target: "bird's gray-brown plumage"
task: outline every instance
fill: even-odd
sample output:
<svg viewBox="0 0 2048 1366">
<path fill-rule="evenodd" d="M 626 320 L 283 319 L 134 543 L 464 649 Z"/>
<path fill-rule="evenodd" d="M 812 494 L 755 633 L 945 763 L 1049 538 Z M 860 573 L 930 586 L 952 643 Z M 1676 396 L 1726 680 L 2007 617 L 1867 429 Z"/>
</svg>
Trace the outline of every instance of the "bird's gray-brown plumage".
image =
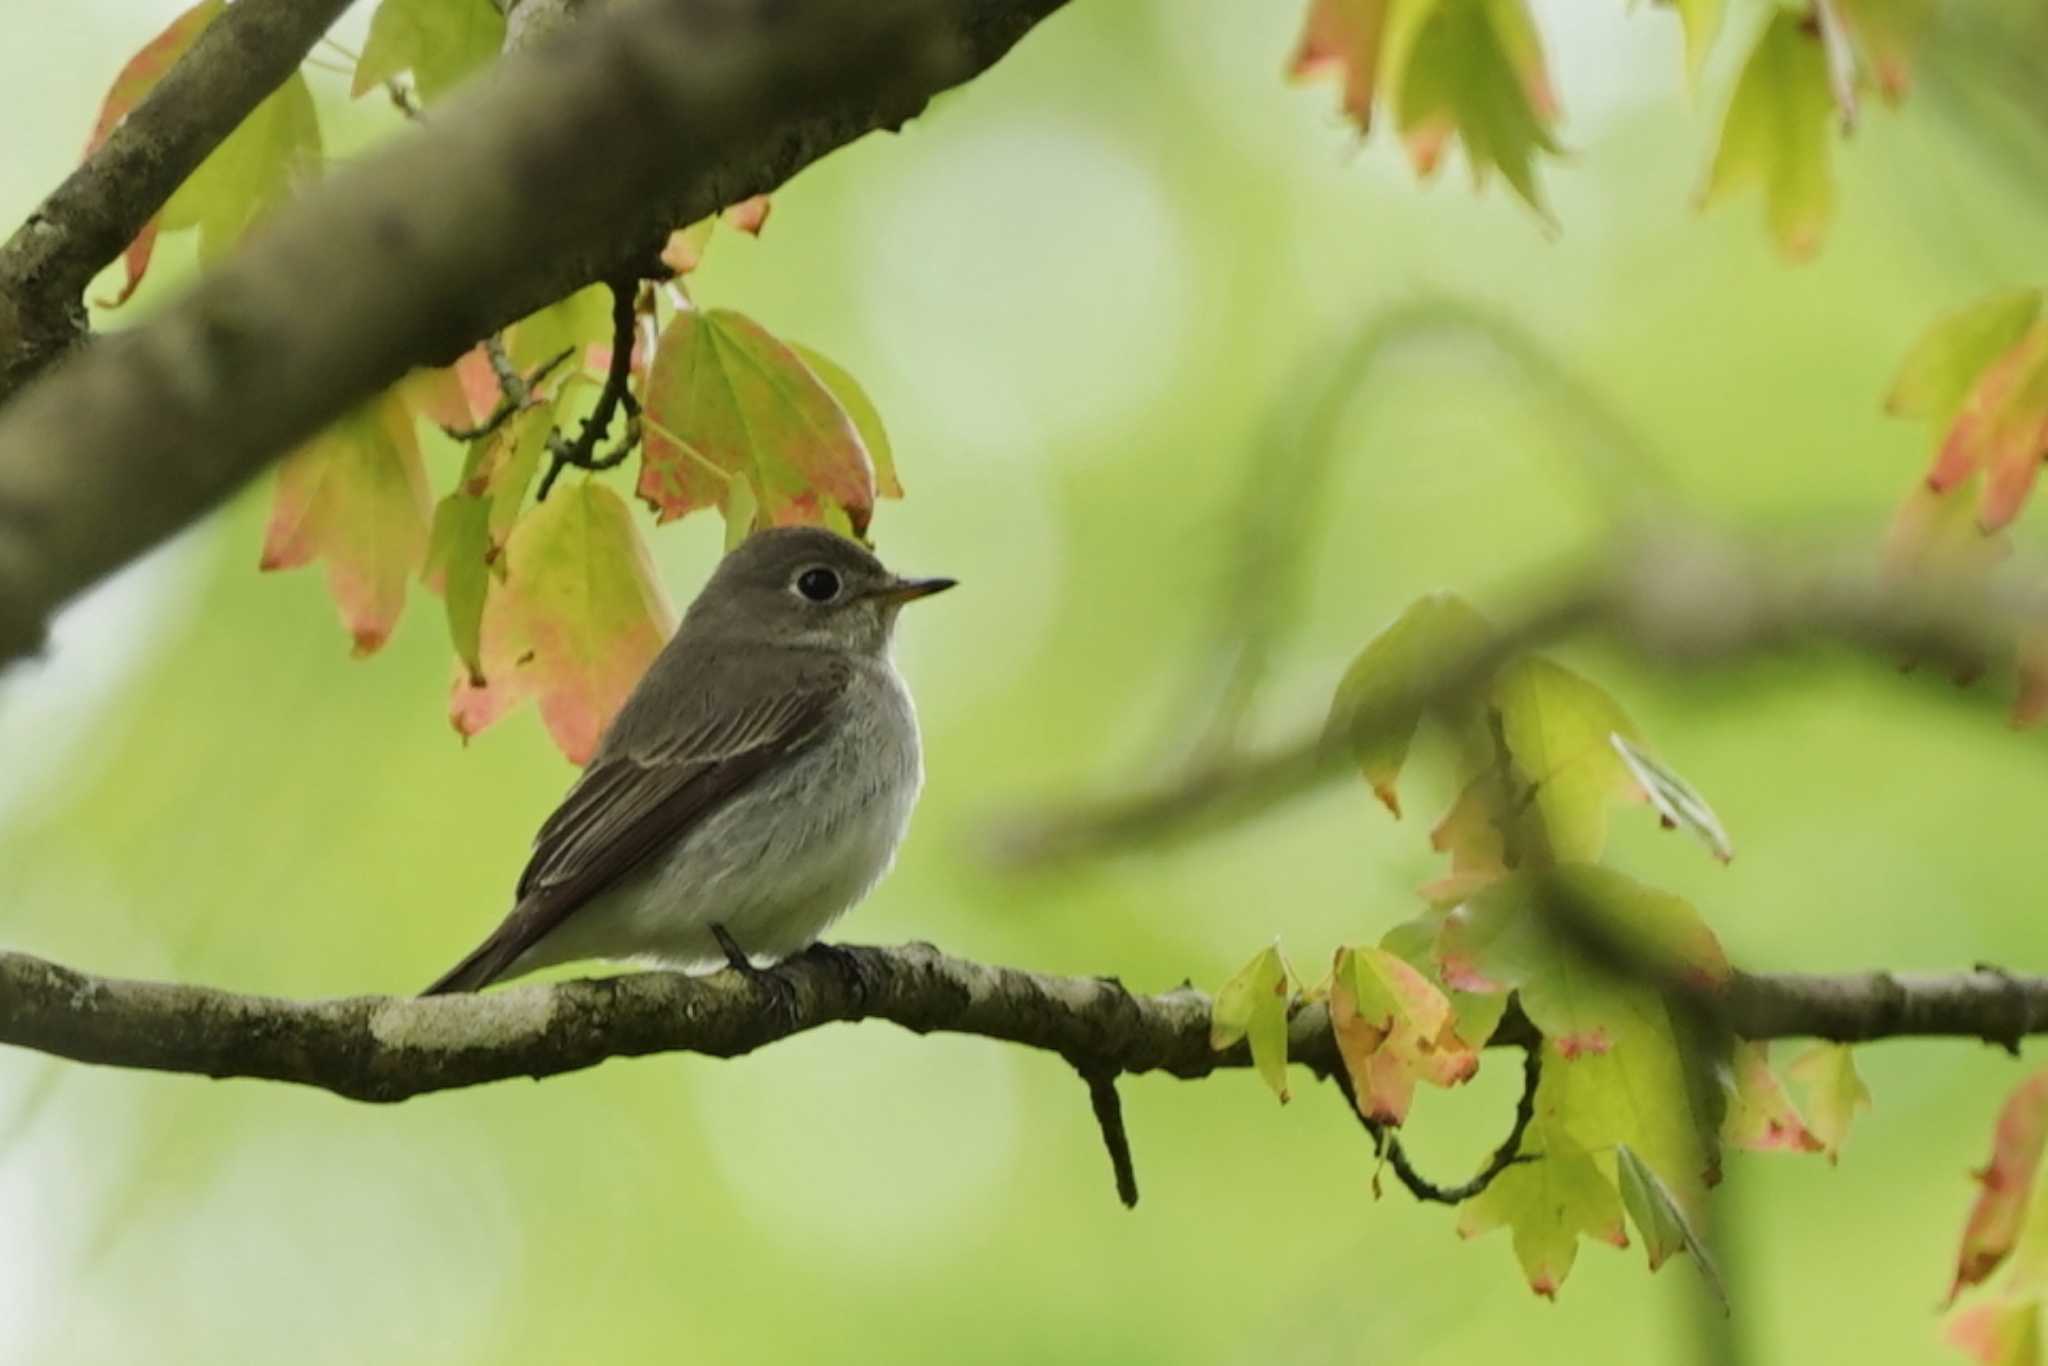
<svg viewBox="0 0 2048 1366">
<path fill-rule="evenodd" d="M 426 991 L 467 991 L 548 964 L 589 957 L 646 958 L 692 969 L 724 961 L 712 927 L 721 925 L 755 961 L 773 961 L 808 946 L 886 871 L 923 781 L 914 709 L 887 655 L 895 614 L 902 603 L 951 585 L 949 580 L 901 580 L 861 547 L 824 531 L 794 528 L 757 533 L 724 560 L 608 730 L 592 762 L 539 832 L 510 913 L 494 933 Z M 838 587 L 828 600 L 814 600 L 823 575 Z"/>
</svg>

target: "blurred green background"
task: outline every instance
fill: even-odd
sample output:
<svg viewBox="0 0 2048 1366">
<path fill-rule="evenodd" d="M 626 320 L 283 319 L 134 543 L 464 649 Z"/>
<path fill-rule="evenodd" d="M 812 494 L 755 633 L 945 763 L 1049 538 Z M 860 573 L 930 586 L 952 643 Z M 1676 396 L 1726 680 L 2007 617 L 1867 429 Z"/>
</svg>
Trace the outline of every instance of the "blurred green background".
<svg viewBox="0 0 2048 1366">
<path fill-rule="evenodd" d="M 1453 587 L 1490 606 L 1600 533 L 1607 495 L 1652 464 L 1701 512 L 1775 529 L 1875 537 L 1926 457 L 1926 434 L 1878 411 L 1893 366 L 1934 314 L 2039 273 L 2047 204 L 2023 128 L 1986 129 L 1932 82 L 1899 114 L 1873 112 L 1840 157 L 1840 220 L 1817 263 L 1792 269 L 1773 256 L 1756 199 L 1694 215 L 1720 85 L 1683 98 L 1678 24 L 1668 11 L 1554 0 L 1536 5 L 1566 109 L 1567 163 L 1546 168 L 1555 231 L 1497 188 L 1475 197 L 1456 163 L 1425 189 L 1382 135 L 1360 149 L 1327 88 L 1284 84 L 1300 3 L 1077 0 L 996 69 L 904 130 L 837 154 L 781 192 L 765 236 L 718 243 L 696 289 L 848 364 L 885 412 L 910 494 L 874 526 L 891 563 L 966 585 L 907 619 L 899 653 L 925 716 L 930 785 L 897 871 L 842 933 L 1155 988 L 1218 981 L 1276 933 L 1304 969 L 1412 914 L 1444 779 L 1419 771 L 1401 823 L 1347 784 L 1197 842 L 1033 878 L 995 872 L 978 852 L 992 820 L 1028 805 L 1163 780 L 1197 708 L 1248 507 L 1281 508 L 1262 550 L 1299 537 L 1305 592 L 1272 595 L 1278 646 L 1248 732 L 1277 741 L 1318 723 L 1349 654 L 1418 593 Z M 0 1360 L 31 1362 L 1069 1361 L 1552 1362 L 1686 1359 L 1697 1277 L 1590 1244 L 1554 1306 L 1527 1291 L 1503 1233 L 1462 1245 L 1447 1211 L 1370 1193 L 1371 1152 L 1336 1096 L 1306 1083 L 1283 1109 L 1248 1075 L 1123 1083 L 1144 1202 L 1120 1210 L 1082 1087 L 1057 1058 L 875 1025 L 819 1031 L 736 1063 L 667 1056 L 372 1108 L 278 1086 L 93 1070 L 18 1052 L 0 1056 Z M 415 990 L 497 921 L 532 830 L 572 777 L 528 709 L 465 748 L 444 720 L 448 649 L 437 602 L 418 593 L 387 650 L 354 664 L 317 572 L 255 573 L 267 484 L 96 594 L 62 622 L 53 658 L 0 682 L 0 907 L 6 944 L 95 970 L 295 996 Z M 1616 819 L 1615 866 L 1695 899 L 1742 965 L 1763 970 L 2042 964 L 2042 740 L 2005 731 L 1998 703 L 1836 657 L 1679 680 L 1580 650 L 1667 756 L 1713 798 L 1740 851 L 1725 870 L 1633 810 Z M 1760 1360 L 1942 1360 L 1937 1308 L 1995 1107 L 2022 1067 L 1976 1044 L 1903 1042 L 1863 1051 L 1876 1102 L 1835 1169 L 1816 1159 L 1731 1155 L 1729 1257 L 1740 1332 Z M 10 0 L 0 80 L 17 115 L 0 173 L 0 215 L 15 223 L 72 163 L 114 69 L 178 7 L 104 0 L 55 13 Z M 1449 300 L 1516 325 L 1609 411 L 1631 447 L 1599 465 L 1585 424 L 1468 330 L 1404 336 L 1334 415 L 1327 479 L 1305 473 L 1301 422 L 1345 347 L 1392 310 Z M 1500 1137 L 1519 1069 L 1493 1058 L 1473 1086 L 1421 1097 L 1410 1146 L 1427 1170 L 1458 1180 Z M 396 127 L 389 105 L 317 76 L 330 148 L 345 157 Z M 721 528 L 708 516 L 651 534 L 672 597 L 686 602 L 715 556 Z M 168 242 L 137 313 L 190 275 L 190 244 Z"/>
</svg>

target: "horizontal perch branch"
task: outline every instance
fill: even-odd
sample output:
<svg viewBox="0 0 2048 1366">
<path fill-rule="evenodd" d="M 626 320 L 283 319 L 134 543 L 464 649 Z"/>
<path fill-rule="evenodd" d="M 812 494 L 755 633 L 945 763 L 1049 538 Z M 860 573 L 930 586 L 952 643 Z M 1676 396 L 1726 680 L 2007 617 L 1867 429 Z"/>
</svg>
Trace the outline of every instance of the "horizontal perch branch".
<svg viewBox="0 0 2048 1366">
<path fill-rule="evenodd" d="M 1113 979 L 1054 976 L 962 960 L 916 944 L 805 955 L 779 969 L 793 990 L 787 1004 L 769 987 L 728 971 L 705 977 L 644 973 L 435 998 L 367 997 L 300 1002 L 197 987 L 96 977 L 24 954 L 0 953 L 0 1041 L 84 1062 L 209 1076 L 257 1078 L 312 1086 L 358 1100 L 383 1102 L 516 1077 L 543 1077 L 589 1067 L 609 1058 L 677 1051 L 731 1058 L 825 1024 L 880 1018 L 919 1033 L 938 1031 L 975 1035 L 1058 1054 L 1091 1079 L 1158 1071 L 1189 1080 L 1250 1063 L 1243 1045 L 1217 1053 L 1209 1047 L 1210 998 L 1188 986 L 1155 995 L 1132 995 Z M 1965 1037 L 2012 1045 L 2024 1035 L 2048 1032 L 2048 979 L 1981 969 L 1961 974 L 1737 974 L 1727 991 L 1724 1016 L 1733 1031 L 1750 1038 L 1814 1037 L 1857 1042 L 1896 1037 Z M 1325 1012 L 1313 1003 L 1296 1012 L 1291 1027 L 1290 1056 L 1321 1073 L 1339 1065 Z M 1528 1026 L 1512 1011 L 1492 1043 L 1526 1043 Z"/>
</svg>

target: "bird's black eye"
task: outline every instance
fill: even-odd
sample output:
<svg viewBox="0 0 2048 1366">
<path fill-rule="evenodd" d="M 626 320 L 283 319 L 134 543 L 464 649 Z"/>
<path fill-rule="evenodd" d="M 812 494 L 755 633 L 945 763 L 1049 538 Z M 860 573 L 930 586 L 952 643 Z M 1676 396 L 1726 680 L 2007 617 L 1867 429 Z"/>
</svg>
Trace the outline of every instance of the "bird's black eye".
<svg viewBox="0 0 2048 1366">
<path fill-rule="evenodd" d="M 795 581 L 796 590 L 805 598 L 816 603 L 827 603 L 839 595 L 842 586 L 840 578 L 833 570 L 820 566 L 804 570 Z"/>
</svg>

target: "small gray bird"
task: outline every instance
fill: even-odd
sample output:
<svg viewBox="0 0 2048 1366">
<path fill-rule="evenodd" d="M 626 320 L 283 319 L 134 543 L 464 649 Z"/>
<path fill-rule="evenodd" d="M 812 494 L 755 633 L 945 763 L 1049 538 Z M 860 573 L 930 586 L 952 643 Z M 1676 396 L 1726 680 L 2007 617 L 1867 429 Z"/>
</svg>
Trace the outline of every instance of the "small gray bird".
<svg viewBox="0 0 2048 1366">
<path fill-rule="evenodd" d="M 885 875 L 922 785 L 922 759 L 913 702 L 888 653 L 896 615 L 902 604 L 953 587 L 954 580 L 898 578 L 860 545 L 815 527 L 758 532 L 725 557 L 606 732 L 596 756 L 536 837 L 511 913 L 484 942 L 429 988 L 427 994 L 467 991 L 547 966 L 587 958 L 648 960 L 687 971 L 770 965 L 810 946 Z"/>
</svg>

